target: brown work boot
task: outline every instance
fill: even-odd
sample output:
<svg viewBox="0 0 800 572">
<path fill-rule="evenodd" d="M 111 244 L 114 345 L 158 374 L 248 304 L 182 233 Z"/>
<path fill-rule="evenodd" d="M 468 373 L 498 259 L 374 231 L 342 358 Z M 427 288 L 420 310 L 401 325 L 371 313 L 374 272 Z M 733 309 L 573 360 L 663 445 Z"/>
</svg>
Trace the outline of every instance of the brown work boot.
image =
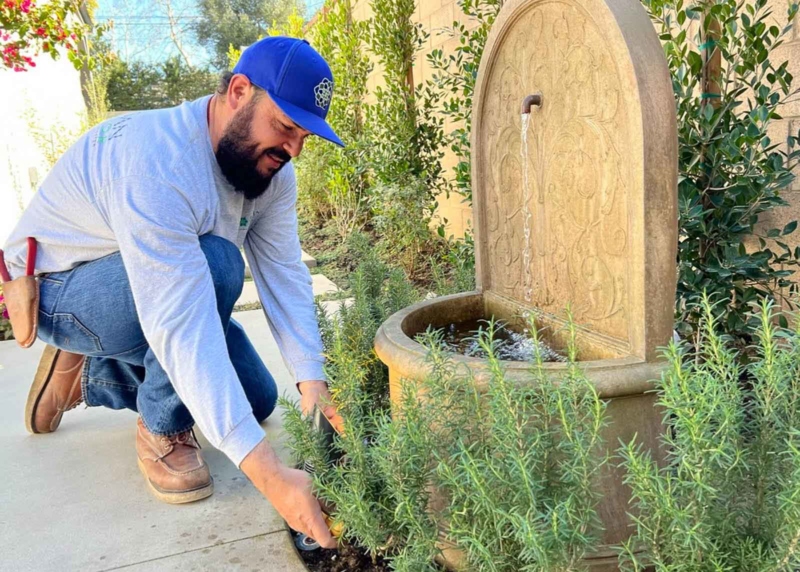
<svg viewBox="0 0 800 572">
<path fill-rule="evenodd" d="M 213 481 L 210 472 L 199 451 L 200 447 L 195 438 L 192 430 L 169 436 L 156 435 L 149 432 L 139 416 L 137 423 L 136 447 L 139 467 L 146 479 L 150 489 L 158 499 L 171 504 L 188 503 L 208 497 L 213 493 Z"/>
<path fill-rule="evenodd" d="M 81 377 L 85 356 L 69 352 L 47 345 L 43 353 L 28 396 L 25 412 L 26 427 L 30 433 L 47 433 L 55 431 L 59 426 L 64 412 L 74 408 L 82 402 Z"/>
</svg>

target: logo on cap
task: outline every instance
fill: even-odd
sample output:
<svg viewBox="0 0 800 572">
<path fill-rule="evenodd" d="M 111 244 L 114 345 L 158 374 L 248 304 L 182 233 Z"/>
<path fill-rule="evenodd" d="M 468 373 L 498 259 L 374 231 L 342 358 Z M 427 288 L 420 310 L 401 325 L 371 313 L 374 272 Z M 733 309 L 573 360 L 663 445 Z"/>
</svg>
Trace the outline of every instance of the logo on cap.
<svg viewBox="0 0 800 572">
<path fill-rule="evenodd" d="M 327 78 L 323 78 L 323 80 L 314 88 L 315 100 L 317 106 L 326 110 L 332 98 L 333 90 L 333 82 Z"/>
</svg>

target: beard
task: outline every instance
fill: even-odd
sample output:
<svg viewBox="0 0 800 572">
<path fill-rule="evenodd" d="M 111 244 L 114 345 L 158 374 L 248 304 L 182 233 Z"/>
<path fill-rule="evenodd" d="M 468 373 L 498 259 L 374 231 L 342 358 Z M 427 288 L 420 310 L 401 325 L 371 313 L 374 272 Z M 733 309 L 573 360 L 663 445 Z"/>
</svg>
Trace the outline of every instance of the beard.
<svg viewBox="0 0 800 572">
<path fill-rule="evenodd" d="M 261 152 L 257 152 L 258 144 L 251 141 L 251 126 L 254 114 L 256 99 L 249 101 L 246 107 L 233 117 L 220 140 L 215 155 L 221 170 L 228 182 L 247 199 L 256 199 L 265 192 L 273 178 L 283 166 L 291 160 L 291 156 L 283 149 L 278 147 L 271 147 Z M 269 155 L 281 164 L 265 176 L 258 170 L 258 162 L 263 155 Z"/>
</svg>

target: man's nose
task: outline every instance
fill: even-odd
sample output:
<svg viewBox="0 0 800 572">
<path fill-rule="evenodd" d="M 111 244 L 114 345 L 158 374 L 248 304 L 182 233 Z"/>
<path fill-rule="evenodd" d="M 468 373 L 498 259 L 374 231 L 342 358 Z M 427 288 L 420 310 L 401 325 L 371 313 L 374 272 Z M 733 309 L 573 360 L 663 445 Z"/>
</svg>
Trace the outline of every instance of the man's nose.
<svg viewBox="0 0 800 572">
<path fill-rule="evenodd" d="M 304 144 L 305 138 L 301 135 L 293 137 L 284 144 L 284 148 L 287 153 L 293 158 L 299 156 L 302 151 Z"/>
</svg>

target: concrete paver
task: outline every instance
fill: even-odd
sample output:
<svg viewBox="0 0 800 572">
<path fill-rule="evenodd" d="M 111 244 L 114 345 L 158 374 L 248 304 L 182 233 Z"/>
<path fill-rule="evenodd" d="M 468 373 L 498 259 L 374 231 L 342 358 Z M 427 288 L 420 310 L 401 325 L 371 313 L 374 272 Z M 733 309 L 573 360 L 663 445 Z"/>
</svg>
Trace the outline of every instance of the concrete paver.
<svg viewBox="0 0 800 572">
<path fill-rule="evenodd" d="M 306 568 L 296 557 L 292 542 L 286 533 L 274 533 L 214 546 L 170 557 L 155 560 L 123 568 L 124 572 L 194 572 L 198 570 L 214 570 L 258 572 L 305 572 Z M 271 567 L 276 562 L 282 562 L 280 569 Z"/>
<path fill-rule="evenodd" d="M 312 276 L 312 289 L 315 296 L 337 292 L 339 290 L 335 283 L 323 275 L 316 274 Z M 257 290 L 254 281 L 245 281 L 242 292 L 235 305 L 251 304 L 259 301 Z"/>
<path fill-rule="evenodd" d="M 204 568 L 203 555 L 208 554 L 209 569 L 222 569 L 233 560 L 264 571 L 293 570 L 299 562 L 291 547 L 281 518 L 237 468 L 197 433 L 215 480 L 215 494 L 208 499 L 187 505 L 166 505 L 151 496 L 137 467 L 134 446 L 136 413 L 83 407 L 66 414 L 58 431 L 48 435 L 29 435 L 24 428 L 23 413 L 28 388 L 44 345 L 38 341 L 32 349 L 22 350 L 13 341 L 0 343 L 0 480 L 4 485 L 0 492 L 0 569 L 14 571 L 101 571 L 137 565 L 136 570 L 183 570 Z M 235 319 L 241 323 L 278 383 L 280 393 L 297 396 L 293 381 L 285 367 L 261 310 L 237 313 Z M 277 445 L 282 458 L 288 461 L 288 451 L 281 445 L 280 410 L 263 424 L 272 443 Z"/>
<path fill-rule="evenodd" d="M 302 261 L 309 269 L 317 267 L 316 259 L 306 252 L 301 250 L 301 255 Z M 252 274 L 248 263 L 245 257 L 245 278 L 252 278 Z"/>
</svg>

